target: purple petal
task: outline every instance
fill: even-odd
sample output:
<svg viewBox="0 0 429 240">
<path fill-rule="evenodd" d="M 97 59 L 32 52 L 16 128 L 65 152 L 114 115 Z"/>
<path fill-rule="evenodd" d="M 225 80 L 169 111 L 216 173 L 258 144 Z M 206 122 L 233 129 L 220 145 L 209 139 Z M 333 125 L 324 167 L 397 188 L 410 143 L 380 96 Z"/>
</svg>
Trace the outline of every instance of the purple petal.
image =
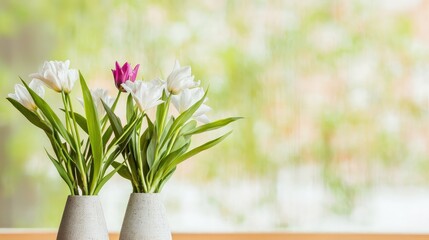
<svg viewBox="0 0 429 240">
<path fill-rule="evenodd" d="M 118 62 L 116 61 L 115 63 L 116 71 L 119 71 L 121 68 Z"/>
<path fill-rule="evenodd" d="M 132 72 L 131 68 L 127 68 L 124 73 L 123 76 L 124 74 L 124 82 L 130 79 L 130 75 L 132 74 L 131 70 Z"/>
<path fill-rule="evenodd" d="M 116 82 L 117 76 L 117 71 L 112 69 L 111 71 L 112 71 L 113 76 Z"/>
<path fill-rule="evenodd" d="M 133 69 L 131 77 L 130 75 L 130 79 L 133 83 L 135 81 L 138 71 L 140 64 L 137 64 L 134 69 Z"/>
<path fill-rule="evenodd" d="M 122 67 L 122 71 L 124 72 L 130 68 L 130 66 L 128 62 L 127 63 L 126 61 Z"/>
</svg>

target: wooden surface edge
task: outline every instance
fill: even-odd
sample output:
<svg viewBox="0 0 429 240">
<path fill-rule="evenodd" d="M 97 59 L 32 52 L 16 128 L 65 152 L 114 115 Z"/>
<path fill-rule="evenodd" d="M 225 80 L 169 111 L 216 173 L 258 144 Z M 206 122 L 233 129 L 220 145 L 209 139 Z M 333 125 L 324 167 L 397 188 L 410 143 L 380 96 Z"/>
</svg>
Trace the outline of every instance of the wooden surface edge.
<svg viewBox="0 0 429 240">
<path fill-rule="evenodd" d="M 341 234 L 329 233 L 175 233 L 173 236 L 173 240 L 289 240 L 287 239 L 294 240 L 429 240 L 429 235 L 421 234 L 347 234 L 339 233 Z M 0 240 L 55 240 L 56 236 L 56 232 L 39 232 L 37 233 L 0 233 Z M 117 240 L 119 237 L 119 233 L 110 233 L 110 240 Z"/>
</svg>

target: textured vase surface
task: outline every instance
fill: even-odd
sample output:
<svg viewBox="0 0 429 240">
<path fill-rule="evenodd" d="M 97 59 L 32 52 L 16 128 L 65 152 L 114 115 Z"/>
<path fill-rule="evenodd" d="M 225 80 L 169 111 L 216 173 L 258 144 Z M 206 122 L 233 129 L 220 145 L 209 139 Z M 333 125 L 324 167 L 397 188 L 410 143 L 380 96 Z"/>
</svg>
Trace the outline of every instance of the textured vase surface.
<svg viewBox="0 0 429 240">
<path fill-rule="evenodd" d="M 132 193 L 130 197 L 125 215 L 120 234 L 120 240 L 171 240 L 172 238 L 167 218 L 166 211 L 159 193 L 150 194 L 146 193 Z"/>
<path fill-rule="evenodd" d="M 109 240 L 108 232 L 100 200 L 98 196 L 69 196 L 66 203 L 59 229 L 57 237 L 57 240 Z"/>
</svg>

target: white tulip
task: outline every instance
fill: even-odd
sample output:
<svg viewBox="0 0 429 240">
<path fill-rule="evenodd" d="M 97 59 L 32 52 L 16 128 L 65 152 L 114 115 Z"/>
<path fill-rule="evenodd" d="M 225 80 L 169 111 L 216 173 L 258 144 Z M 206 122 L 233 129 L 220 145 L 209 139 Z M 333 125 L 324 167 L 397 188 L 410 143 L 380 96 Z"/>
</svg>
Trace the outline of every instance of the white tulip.
<svg viewBox="0 0 429 240">
<path fill-rule="evenodd" d="M 69 93 L 73 87 L 75 83 L 78 78 L 78 71 L 75 69 L 69 69 L 70 61 L 66 60 L 65 62 L 57 61 L 45 61 L 41 69 L 36 73 L 30 74 L 29 76 L 40 80 L 48 87 L 58 92 L 63 92 Z"/>
<path fill-rule="evenodd" d="M 90 91 L 96 109 L 98 114 L 98 116 L 102 116 L 105 114 L 105 110 L 103 105 L 101 101 L 103 101 L 105 104 L 111 108 L 115 100 L 113 97 L 109 96 L 107 90 L 101 88 L 97 88 Z M 84 103 L 83 99 L 78 99 L 81 104 L 84 105 Z"/>
<path fill-rule="evenodd" d="M 179 113 L 182 113 L 187 110 L 204 96 L 204 90 L 201 88 L 195 88 L 191 89 L 185 89 L 178 95 L 173 95 L 171 98 L 173 104 Z M 202 123 L 207 123 L 211 121 L 209 119 L 205 114 L 211 110 L 211 108 L 203 103 L 195 113 L 194 112 L 193 118 L 198 121 Z M 204 101 L 204 103 L 207 99 L 207 97 Z"/>
<path fill-rule="evenodd" d="M 161 99 L 163 90 L 165 89 L 165 83 L 159 79 L 156 79 L 148 82 L 139 80 L 133 82 L 128 80 L 121 85 L 126 92 L 130 93 L 141 111 L 144 112 L 151 108 L 155 107 L 163 102 Z"/>
<path fill-rule="evenodd" d="M 32 111 L 36 111 L 37 107 L 33 99 L 27 89 L 21 84 L 16 84 L 15 87 L 15 93 L 12 93 L 8 94 L 8 97 L 13 99 L 17 101 L 23 105 L 23 106 Z M 36 79 L 33 79 L 29 84 L 29 86 L 35 93 L 41 97 L 43 97 L 45 92 L 45 91 L 40 81 Z"/>
<path fill-rule="evenodd" d="M 176 61 L 173 69 L 167 79 L 167 89 L 171 94 L 176 95 L 183 91 L 185 89 L 194 88 L 199 86 L 200 82 L 198 81 L 194 81 L 194 77 L 191 73 L 191 67 L 187 66 L 183 67 L 181 67 L 178 61 Z"/>
</svg>

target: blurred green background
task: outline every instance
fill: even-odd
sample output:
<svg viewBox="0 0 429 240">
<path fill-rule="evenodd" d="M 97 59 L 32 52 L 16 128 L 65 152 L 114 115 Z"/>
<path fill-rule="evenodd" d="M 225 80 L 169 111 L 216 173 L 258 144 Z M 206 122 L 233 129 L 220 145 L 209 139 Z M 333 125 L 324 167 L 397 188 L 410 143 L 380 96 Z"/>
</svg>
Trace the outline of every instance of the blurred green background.
<svg viewBox="0 0 429 240">
<path fill-rule="evenodd" d="M 0 104 L 0 227 L 22 227 L 53 228 L 58 226 L 67 194 L 67 188 L 45 155 L 43 148 L 49 145 L 43 134 L 32 126 L 4 99 L 19 80 L 18 75 L 28 80 L 28 74 L 36 71 L 45 60 L 71 60 L 71 67 L 80 69 L 92 87 L 103 87 L 115 94 L 111 71 L 115 61 L 141 64 L 139 78 L 167 77 L 176 58 L 184 65 L 191 65 L 194 75 L 210 88 L 208 104 L 214 109 L 209 116 L 213 119 L 229 116 L 244 116 L 243 120 L 233 126 L 234 133 L 221 145 L 183 164 L 164 190 L 164 197 L 173 231 L 269 231 L 287 230 L 312 231 L 378 231 L 427 232 L 429 228 L 429 172 L 428 131 L 429 57 L 428 2 L 416 0 L 317 0 L 291 1 L 235 0 L 203 1 L 59 0 L 1 0 L 0 5 L 0 93 L 4 100 Z M 101 192 L 109 229 L 119 230 L 131 186 L 117 176 Z M 57 96 L 48 90 L 46 98 L 54 102 Z M 74 90 L 74 96 L 79 97 L 81 92 Z M 215 137 L 214 133 L 203 138 Z"/>
</svg>

